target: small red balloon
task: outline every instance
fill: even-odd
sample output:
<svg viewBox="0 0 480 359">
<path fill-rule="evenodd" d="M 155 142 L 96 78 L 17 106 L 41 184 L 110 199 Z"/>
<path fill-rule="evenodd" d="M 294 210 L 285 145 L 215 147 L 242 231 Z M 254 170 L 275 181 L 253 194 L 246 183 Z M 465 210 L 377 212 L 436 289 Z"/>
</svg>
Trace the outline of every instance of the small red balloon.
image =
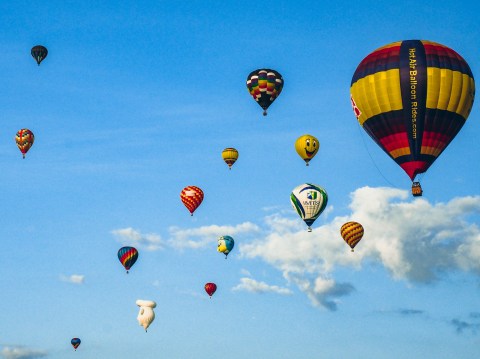
<svg viewBox="0 0 480 359">
<path fill-rule="evenodd" d="M 214 294 L 217 288 L 217 287 L 215 283 L 206 283 L 205 286 L 205 290 L 210 297 Z"/>
</svg>

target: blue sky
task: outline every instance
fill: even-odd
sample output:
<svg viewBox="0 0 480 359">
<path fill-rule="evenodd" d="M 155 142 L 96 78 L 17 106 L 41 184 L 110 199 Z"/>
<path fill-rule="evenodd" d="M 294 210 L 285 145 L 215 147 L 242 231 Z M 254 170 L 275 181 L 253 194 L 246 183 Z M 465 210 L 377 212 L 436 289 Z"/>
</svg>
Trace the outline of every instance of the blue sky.
<svg viewBox="0 0 480 359">
<path fill-rule="evenodd" d="M 477 358 L 480 341 L 480 240 L 479 215 L 480 209 L 478 100 L 461 132 L 423 177 L 424 198 L 412 199 L 409 178 L 360 128 L 350 107 L 349 90 L 351 78 L 360 60 L 378 47 L 402 39 L 427 39 L 447 45 L 465 57 L 475 77 L 480 69 L 478 4 L 438 1 L 389 3 L 362 1 L 327 4 L 299 1 L 140 1 L 130 4 L 88 1 L 0 2 L 2 96 L 0 100 L 0 184 L 1 195 L 0 239 L 4 255 L 0 272 L 0 357 L 8 359 L 59 358 L 264 358 Z M 328 207 L 309 232 L 288 203 L 291 190 L 305 181 L 323 186 L 329 194 Z M 246 75 L 260 67 L 274 68 L 283 75 L 285 87 L 266 118 L 245 89 Z M 307 168 L 294 150 L 295 139 L 308 132 L 320 140 L 320 151 Z M 353 254 L 339 236 L 340 225 L 353 218 L 365 226 L 365 235 Z M 192 218 L 178 196 L 187 184 L 203 188 L 205 200 Z M 137 322 L 136 299 L 156 300 L 156 318 L 146 334 Z M 35 143 L 23 161 L 12 137 L 24 126 L 35 132 Z M 123 245 L 134 245 L 140 252 L 138 261 L 127 276 L 115 253 Z M 237 244 L 227 260 L 215 250 L 220 235 L 233 235 Z M 235 146 L 241 156 L 230 172 L 221 158 L 221 150 Z M 39 68 L 28 52 L 36 44 L 46 45 L 50 53 Z M 217 282 L 218 289 L 210 301 L 202 286 L 207 282 Z M 69 341 L 75 336 L 83 340 L 75 353 Z"/>
</svg>

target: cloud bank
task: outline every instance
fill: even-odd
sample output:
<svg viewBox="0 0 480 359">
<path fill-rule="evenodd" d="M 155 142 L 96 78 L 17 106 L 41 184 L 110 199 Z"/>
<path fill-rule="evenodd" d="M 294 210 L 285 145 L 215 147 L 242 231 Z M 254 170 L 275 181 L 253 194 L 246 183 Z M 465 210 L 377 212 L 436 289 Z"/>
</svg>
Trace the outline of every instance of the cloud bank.
<svg viewBox="0 0 480 359">
<path fill-rule="evenodd" d="M 473 217 L 479 218 L 480 210 L 480 195 L 455 198 L 447 202 L 431 203 L 425 198 L 412 198 L 407 191 L 397 189 L 362 187 L 351 193 L 350 211 L 349 215 L 332 217 L 335 209 L 330 205 L 328 209 L 330 216 L 322 215 L 313 226 L 313 232 L 307 232 L 305 224 L 292 212 L 279 211 L 265 217 L 261 226 L 250 222 L 246 222 L 233 226 L 212 225 L 186 229 L 170 227 L 170 238 L 164 242 L 158 234 L 143 235 L 139 231 L 129 228 L 111 231 L 119 240 L 153 250 L 168 246 L 177 250 L 196 250 L 211 246 L 222 235 L 242 235 L 242 240 L 236 247 L 239 257 L 245 259 L 260 259 L 281 272 L 287 283 L 293 283 L 310 298 L 312 305 L 335 311 L 342 298 L 353 293 L 356 288 L 350 283 L 339 283 L 333 277 L 335 269 L 341 267 L 360 269 L 365 262 L 383 266 L 394 279 L 416 284 L 426 284 L 439 280 L 444 273 L 459 271 L 480 273 L 480 230 Z M 366 233 L 353 254 L 340 235 L 340 228 L 346 221 L 357 221 L 363 225 Z M 290 290 L 254 280 L 247 274 L 243 273 L 244 277 L 234 289 L 258 293 L 272 292 L 282 294 L 291 294 Z M 462 330 L 462 323 L 457 322 L 456 326 Z"/>
<path fill-rule="evenodd" d="M 477 225 L 468 221 L 470 217 L 480 214 L 480 196 L 472 196 L 453 199 L 445 203 L 430 203 L 425 198 L 412 199 L 406 191 L 389 188 L 377 188 L 363 187 L 352 193 L 350 207 L 351 213 L 347 216 L 338 216 L 324 224 L 314 224 L 312 233 L 307 232 L 302 222 L 295 218 L 276 214 L 266 217 L 265 236 L 240 246 L 240 253 L 246 258 L 259 258 L 281 271 L 287 280 L 296 284 L 310 299 L 313 304 L 334 311 L 342 296 L 348 295 L 355 290 L 351 283 L 337 283 L 332 277 L 335 268 L 340 266 L 360 269 L 364 262 L 381 264 L 396 279 L 421 284 L 437 281 L 442 273 L 450 271 L 468 271 L 480 273 L 480 231 Z M 365 229 L 365 235 L 353 254 L 340 236 L 339 231 L 342 224 L 351 220 L 360 222 Z"/>
</svg>

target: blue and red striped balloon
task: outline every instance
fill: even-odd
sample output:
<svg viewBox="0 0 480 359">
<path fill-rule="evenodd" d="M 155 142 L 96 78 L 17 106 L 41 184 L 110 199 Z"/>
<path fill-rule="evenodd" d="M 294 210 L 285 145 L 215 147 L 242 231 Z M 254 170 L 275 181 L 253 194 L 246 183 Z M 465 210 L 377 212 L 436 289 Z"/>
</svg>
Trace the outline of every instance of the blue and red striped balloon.
<svg viewBox="0 0 480 359">
<path fill-rule="evenodd" d="M 121 248 L 120 248 L 118 252 L 118 257 L 121 263 L 125 268 L 127 272 L 128 274 L 128 272 L 133 265 L 134 265 L 138 258 L 138 253 L 137 249 L 133 247 L 126 246 Z"/>
<path fill-rule="evenodd" d="M 76 352 L 76 350 L 79 346 L 81 344 L 81 340 L 78 338 L 75 338 L 71 339 L 71 344 L 75 350 Z"/>
</svg>

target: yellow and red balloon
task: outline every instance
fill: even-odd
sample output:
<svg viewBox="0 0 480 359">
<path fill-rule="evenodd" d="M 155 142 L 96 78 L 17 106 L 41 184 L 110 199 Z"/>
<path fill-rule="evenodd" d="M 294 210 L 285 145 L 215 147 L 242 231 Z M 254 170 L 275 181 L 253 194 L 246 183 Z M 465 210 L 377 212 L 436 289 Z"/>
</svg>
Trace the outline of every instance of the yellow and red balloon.
<svg viewBox="0 0 480 359">
<path fill-rule="evenodd" d="M 238 151 L 234 148 L 225 148 L 222 152 L 222 157 L 226 164 L 228 165 L 229 169 L 231 169 L 232 165 L 236 162 L 239 156 Z"/>
<path fill-rule="evenodd" d="M 351 247 L 351 251 L 353 252 L 355 247 L 362 238 L 364 234 L 364 229 L 362 225 L 357 222 L 351 221 L 342 225 L 341 230 L 340 228 L 340 233 L 345 242 Z"/>
<path fill-rule="evenodd" d="M 412 181 L 419 174 L 426 172 L 461 129 L 469 115 L 474 101 L 475 87 L 472 71 L 465 60 L 453 50 L 443 45 L 434 42 L 422 40 L 408 40 L 391 43 L 376 50 L 361 61 L 353 76 L 351 83 L 351 101 L 355 115 L 363 128 L 382 149 L 405 171 Z"/>
<path fill-rule="evenodd" d="M 203 201 L 204 195 L 203 191 L 198 187 L 194 186 L 186 186 L 181 192 L 180 196 L 181 200 L 192 216 L 194 212 L 200 205 Z"/>
<path fill-rule="evenodd" d="M 24 128 L 25 129 L 21 129 L 16 133 L 15 138 L 16 143 L 24 158 L 26 154 L 32 146 L 34 142 L 34 136 L 33 132 L 28 129 Z"/>
</svg>

